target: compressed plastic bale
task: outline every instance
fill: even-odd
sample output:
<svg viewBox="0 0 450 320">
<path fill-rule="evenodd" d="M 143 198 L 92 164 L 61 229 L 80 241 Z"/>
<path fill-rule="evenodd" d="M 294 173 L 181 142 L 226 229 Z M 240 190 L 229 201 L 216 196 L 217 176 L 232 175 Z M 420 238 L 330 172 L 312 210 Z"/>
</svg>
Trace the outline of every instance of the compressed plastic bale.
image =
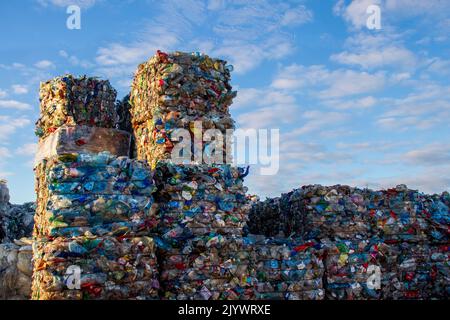
<svg viewBox="0 0 450 320">
<path fill-rule="evenodd" d="M 0 203 L 9 203 L 10 198 L 9 191 L 9 190 L 7 186 L 7 181 L 3 179 L 0 179 Z"/>
<path fill-rule="evenodd" d="M 36 190 L 38 198 L 35 219 L 35 236 L 74 236 L 81 235 L 88 231 L 96 235 L 145 234 L 156 228 L 158 221 L 156 214 L 156 205 L 153 199 L 152 194 L 156 189 L 153 183 L 153 175 L 147 164 L 124 157 L 116 157 L 106 153 L 98 154 L 63 154 L 41 162 L 35 169 L 36 173 Z"/>
<path fill-rule="evenodd" d="M 392 270 L 396 275 L 395 281 L 392 281 L 391 289 L 386 298 L 393 299 L 448 299 L 450 295 L 450 288 L 449 284 L 450 276 L 449 254 L 448 245 L 431 245 L 427 243 L 417 243 L 399 242 L 391 245 L 396 252 L 397 258 L 396 262 L 392 266 Z"/>
<path fill-rule="evenodd" d="M 115 89 L 111 87 L 109 81 L 84 76 L 80 77 L 75 77 L 71 75 L 61 76 L 40 84 L 40 117 L 36 124 L 36 135 L 42 139 L 63 125 L 84 125 L 108 128 L 115 128 L 117 121 L 117 116 L 115 108 L 115 102 L 117 93 Z"/>
<path fill-rule="evenodd" d="M 73 126 L 63 125 L 50 134 L 39 142 L 35 158 L 35 165 L 38 165 L 42 160 L 51 158 L 60 154 L 75 153 L 97 153 L 106 151 L 115 156 L 129 156 L 131 137 L 129 133 L 121 130 L 83 125 L 77 125 Z"/>
<path fill-rule="evenodd" d="M 447 195 L 428 195 L 409 189 L 404 185 L 400 185 L 395 188 L 377 191 L 366 189 L 362 189 L 339 185 L 334 186 L 308 185 L 276 198 L 254 203 L 250 211 L 248 226 L 250 232 L 262 234 L 269 236 L 280 234 L 287 236 L 297 236 L 307 239 L 319 239 L 329 237 L 335 237 L 341 239 L 368 239 L 375 235 L 381 237 L 388 241 L 414 241 L 418 242 L 428 240 L 434 243 L 448 243 L 448 227 L 450 223 L 450 210 L 445 201 Z"/>
<path fill-rule="evenodd" d="M 247 218 L 248 204 L 245 194 L 247 188 L 243 186 L 243 179 L 246 174 L 244 169 L 225 165 L 178 165 L 166 162 L 160 162 L 155 171 L 155 182 L 159 190 L 155 195 L 155 201 L 159 203 L 158 214 L 160 218 L 159 233 L 167 240 L 175 242 L 192 237 L 213 233 L 241 235 Z"/>
<path fill-rule="evenodd" d="M 176 52 L 167 54 L 159 51 L 148 62 L 141 64 L 135 74 L 130 97 L 131 109 L 131 117 L 136 145 L 136 155 L 138 159 L 145 159 L 154 167 L 159 160 L 171 159 L 173 149 L 180 141 L 174 130 L 179 129 L 187 129 L 192 139 L 201 135 L 208 129 L 217 129 L 224 135 L 227 129 L 234 129 L 234 123 L 229 113 L 228 108 L 236 94 L 229 83 L 231 67 L 226 66 L 226 62 L 218 59 L 213 59 L 205 55 Z M 229 147 L 225 140 L 221 151 L 226 155 L 221 161 L 229 161 L 231 155 Z M 209 143 L 205 143 L 201 151 L 206 151 Z M 194 121 L 201 124 L 201 129 L 195 126 Z M 193 154 L 189 160 L 194 160 Z"/>
<path fill-rule="evenodd" d="M 33 299 L 117 299 L 140 298 L 145 299 L 158 297 L 159 282 L 158 277 L 158 266 L 153 239 L 149 237 L 107 237 L 81 236 L 73 238 L 57 238 L 50 241 L 46 240 L 37 241 L 34 245 Z M 77 265 L 80 269 L 80 287 L 74 289 L 67 286 L 67 269 Z"/>
<path fill-rule="evenodd" d="M 394 188 L 371 193 L 369 200 L 372 206 L 370 214 L 374 222 L 373 225 L 374 231 L 381 236 L 387 241 L 396 241 L 400 240 L 411 241 L 422 241 L 427 238 L 426 231 L 429 227 L 429 225 L 422 209 L 424 195 L 415 190 L 410 190 L 404 185 L 400 185 Z"/>
<path fill-rule="evenodd" d="M 32 268 L 31 251 L 31 239 L 22 238 L 14 243 L 6 243 L 0 244 L 0 269 L 2 270 L 0 273 L 0 298 L 10 300 L 26 300 L 30 298 L 31 290 L 31 272 Z"/>
<path fill-rule="evenodd" d="M 372 299 L 377 300 L 386 297 L 392 289 L 392 283 L 396 277 L 396 273 L 392 268 L 396 263 L 397 256 L 391 245 L 387 244 L 381 239 L 376 237 L 364 240 L 335 240 L 331 241 L 325 238 L 324 243 L 327 254 L 325 259 L 326 277 L 326 282 L 325 286 L 328 299 L 337 300 L 351 300 Z"/>
<path fill-rule="evenodd" d="M 12 204 L 8 203 L 0 204 L 0 242 L 8 243 L 9 242 L 14 242 L 14 240 L 23 238 L 24 237 L 29 237 L 32 235 L 34 220 L 35 207 L 35 203 L 30 202 L 20 205 Z"/>
<path fill-rule="evenodd" d="M 128 285 L 122 285 L 111 282 L 107 282 L 103 285 L 99 285 L 87 283 L 79 290 L 49 291 L 40 291 L 32 298 L 35 300 L 159 300 L 158 291 L 150 281 L 136 281 Z"/>
<path fill-rule="evenodd" d="M 321 251 L 314 248 L 312 243 L 306 244 L 296 241 L 267 239 L 259 240 L 237 236 L 210 235 L 186 240 L 183 247 L 172 247 L 168 245 L 160 244 L 160 261 L 162 269 L 161 278 L 163 297 L 169 299 L 250 299 L 302 299 L 313 298 L 322 299 L 324 295 L 322 280 L 324 268 L 322 262 Z"/>
</svg>

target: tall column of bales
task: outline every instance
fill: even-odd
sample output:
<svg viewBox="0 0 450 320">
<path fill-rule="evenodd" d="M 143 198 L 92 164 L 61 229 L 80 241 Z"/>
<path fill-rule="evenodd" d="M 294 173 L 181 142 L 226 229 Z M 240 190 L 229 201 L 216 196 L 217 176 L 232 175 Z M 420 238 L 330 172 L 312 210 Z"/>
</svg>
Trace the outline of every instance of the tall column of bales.
<svg viewBox="0 0 450 320">
<path fill-rule="evenodd" d="M 230 68 L 224 61 L 203 55 L 177 52 L 165 53 L 159 52 L 149 60 L 139 66 L 134 78 L 130 98 L 131 108 L 130 112 L 136 147 L 136 158 L 146 160 L 155 168 L 155 179 L 158 189 L 156 196 L 160 217 L 158 245 L 158 258 L 161 268 L 162 299 L 303 299 L 322 299 L 324 295 L 322 287 L 323 264 L 322 258 L 316 249 L 309 245 L 304 248 L 304 252 L 296 251 L 303 244 L 287 240 L 281 244 L 268 239 L 257 241 L 243 237 L 243 229 L 247 220 L 248 202 L 243 180 L 249 171 L 222 162 L 231 160 L 230 145 L 204 143 L 199 150 L 195 144 L 195 139 L 204 135 L 206 129 L 214 128 L 225 134 L 227 129 L 234 129 L 234 123 L 228 110 L 234 96 L 230 83 Z M 190 140 L 190 155 L 181 165 L 177 160 L 180 143 L 185 143 L 186 135 L 180 140 L 176 129 L 186 129 Z M 221 161 L 208 162 L 211 149 L 223 147 L 225 155 Z M 205 157 L 198 159 L 198 151 Z M 201 130 L 195 123 L 201 122 Z"/>
<path fill-rule="evenodd" d="M 37 202 L 34 231 L 32 299 L 50 300 L 55 299 L 151 299 L 158 298 L 158 272 L 153 239 L 149 235 L 158 224 L 152 194 L 155 189 L 151 170 L 146 163 L 129 159 L 130 134 L 115 129 L 118 118 L 115 107 L 116 92 L 107 81 L 84 77 L 78 78 L 69 75 L 54 79 L 42 84 L 40 89 L 41 115 L 37 123 L 36 132 L 40 139 L 37 159 L 35 167 Z"/>
</svg>

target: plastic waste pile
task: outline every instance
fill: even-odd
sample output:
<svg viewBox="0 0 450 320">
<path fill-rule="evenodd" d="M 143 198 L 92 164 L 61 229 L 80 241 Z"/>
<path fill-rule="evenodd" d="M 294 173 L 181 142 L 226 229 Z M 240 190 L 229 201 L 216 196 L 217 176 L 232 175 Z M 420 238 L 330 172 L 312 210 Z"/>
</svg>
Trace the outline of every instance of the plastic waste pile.
<svg viewBox="0 0 450 320">
<path fill-rule="evenodd" d="M 130 97 L 131 108 L 130 112 L 136 148 L 136 158 L 147 161 L 156 170 L 155 179 L 158 186 L 157 201 L 160 205 L 159 214 L 161 221 L 158 230 L 161 237 L 159 261 L 162 267 L 161 285 L 163 298 L 178 299 L 187 296 L 200 296 L 204 299 L 219 299 L 226 290 L 220 287 L 219 282 L 228 287 L 233 278 L 231 274 L 219 275 L 206 269 L 197 269 L 197 278 L 204 279 L 209 278 L 209 285 L 203 286 L 203 295 L 198 289 L 199 282 L 194 278 L 189 281 L 189 274 L 195 267 L 191 256 L 185 256 L 183 269 L 173 273 L 173 267 L 170 263 L 170 257 L 182 255 L 192 243 L 202 242 L 204 237 L 219 238 L 241 236 L 245 220 L 246 188 L 242 185 L 245 172 L 241 169 L 222 164 L 214 165 L 201 164 L 204 153 L 215 151 L 228 153 L 224 142 L 218 145 L 207 144 L 199 150 L 195 150 L 195 138 L 203 142 L 203 133 L 208 129 L 217 129 L 223 134 L 234 127 L 228 108 L 236 94 L 229 84 L 230 70 L 225 61 L 213 59 L 205 55 L 177 52 L 168 54 L 159 51 L 148 62 L 141 64 L 135 74 Z M 182 138 L 187 147 L 181 151 L 189 154 L 175 154 L 186 157 L 182 165 L 173 161 L 172 152 Z M 217 248 L 210 240 L 203 250 L 203 254 L 211 258 Z M 222 259 L 217 262 L 229 260 L 232 252 L 224 249 Z M 178 137 L 176 129 L 185 129 L 188 136 Z M 216 293 L 212 293 L 211 283 L 217 283 Z M 217 162 L 222 163 L 227 159 L 222 158 Z M 199 162 L 197 157 L 199 152 L 201 157 Z M 227 240 L 224 246 L 230 245 Z"/>
<path fill-rule="evenodd" d="M 159 204 L 159 214 L 161 221 L 159 225 L 159 232 L 165 240 L 176 244 L 177 241 L 214 233 L 225 235 L 242 235 L 247 215 L 246 198 L 245 193 L 247 188 L 243 186 L 243 179 L 245 175 L 244 169 L 225 165 L 176 165 L 169 162 L 159 162 L 155 171 L 155 181 L 158 187 L 158 191 L 156 200 Z"/>
<path fill-rule="evenodd" d="M 290 235 L 307 241 L 314 240 L 323 242 L 328 255 L 325 261 L 325 286 L 328 299 L 409 299 L 448 298 L 449 262 L 448 256 L 449 240 L 450 210 L 448 204 L 448 192 L 441 195 L 427 195 L 400 185 L 395 188 L 378 191 L 354 188 L 340 185 L 327 187 L 316 185 L 304 186 L 278 198 L 270 199 L 254 204 L 249 215 L 248 228 L 250 232 L 270 236 L 274 234 Z M 380 271 L 380 287 L 374 287 L 372 283 L 376 270 Z M 274 225 L 272 229 L 268 228 L 267 224 Z"/>
<path fill-rule="evenodd" d="M 211 58 L 206 55 L 177 52 L 167 54 L 159 51 L 147 62 L 139 65 L 134 78 L 130 97 L 131 109 L 131 118 L 135 141 L 137 158 L 145 160 L 154 168 L 159 160 L 170 159 L 175 146 L 182 141 L 188 147 L 175 156 L 182 156 L 192 160 L 202 154 L 207 154 L 212 157 L 224 155 L 231 156 L 225 137 L 221 142 L 214 140 L 206 143 L 198 150 L 192 150 L 196 139 L 203 144 L 203 133 L 208 129 L 216 129 L 225 135 L 227 129 L 234 129 L 234 123 L 229 113 L 228 108 L 236 94 L 229 83 L 231 66 L 227 66 L 225 61 Z M 185 129 L 188 135 L 181 135 L 177 129 Z M 222 158 L 222 163 L 226 163 L 226 159 Z M 185 139 L 191 139 L 190 143 Z"/>
<path fill-rule="evenodd" d="M 289 300 L 302 299 L 308 300 L 325 298 L 322 281 L 324 269 L 322 261 L 322 250 L 314 248 L 312 243 L 304 244 L 287 240 L 221 235 L 205 235 L 186 240 L 181 248 L 159 246 L 163 251 L 161 280 L 164 290 L 164 299 L 197 300 L 244 300 L 285 299 Z"/>
<path fill-rule="evenodd" d="M 130 234 L 148 234 L 157 226 L 156 208 L 152 195 L 156 188 L 153 182 L 152 173 L 145 163 L 125 157 L 115 157 L 106 152 L 95 154 L 64 154 L 42 161 L 35 169 L 37 179 L 36 190 L 39 198 L 35 218 L 35 235 L 41 237 L 69 237 L 82 235 L 88 232 L 96 236 Z"/>
<path fill-rule="evenodd" d="M 392 282 L 396 281 L 396 274 L 392 268 L 397 261 L 397 257 L 392 247 L 387 244 L 380 239 L 375 237 L 367 240 L 343 240 L 335 239 L 331 241 L 328 239 L 321 240 L 327 253 L 325 261 L 326 273 L 326 286 L 327 299 L 336 300 L 377 300 L 383 298 L 391 298 Z"/>
<path fill-rule="evenodd" d="M 146 236 L 140 237 L 94 236 L 85 235 L 69 238 L 59 237 L 47 242 L 43 241 L 36 242 L 33 256 L 35 267 L 34 273 L 33 292 L 34 298 L 49 300 L 69 299 L 73 300 L 96 299 L 154 299 L 158 298 L 159 283 L 156 257 L 153 239 Z M 74 267 L 80 268 L 79 288 L 68 287 L 68 281 L 67 271 Z"/>
<path fill-rule="evenodd" d="M 14 242 L 2 243 L 0 245 L 0 299 L 5 300 L 22 300 L 29 299 L 31 292 L 32 262 L 32 238 L 23 238 Z"/>
<path fill-rule="evenodd" d="M 217 129 L 222 133 L 235 127 L 228 110 L 236 94 L 230 84 L 231 67 L 225 61 L 194 53 L 166 53 L 158 51 L 149 61 L 140 65 L 135 74 L 130 95 L 116 102 L 116 93 L 109 83 L 95 78 L 62 76 L 41 84 L 41 115 L 36 125 L 36 133 L 40 138 L 35 164 L 37 202 L 33 233 L 33 278 L 30 286 L 30 248 L 31 241 L 25 239 L 0 246 L 0 265 L 6 272 L 0 275 L 0 293 L 19 298 L 31 295 L 32 299 L 240 299 L 244 300 L 261 299 L 448 299 L 450 291 L 449 252 L 450 194 L 426 195 L 402 185 L 392 189 L 375 191 L 339 185 L 327 187 L 316 185 L 305 186 L 275 198 L 261 201 L 255 196 L 249 196 L 243 182 L 249 170 L 221 163 L 231 157 L 228 144 L 210 138 L 199 150 L 196 142 L 202 142 L 207 129 Z M 4 212 L 27 211 L 23 207 L 10 210 L 6 185 L 0 181 L 1 236 L 8 240 L 28 234 L 6 226 Z M 226 151 L 219 163 L 201 164 L 202 160 L 218 151 Z M 189 155 L 180 165 L 177 156 L 185 156 Z M 22 229 L 25 219 L 16 218 Z M 186 129 L 182 135 L 177 129 Z"/>
<path fill-rule="evenodd" d="M 69 121 L 56 122 L 55 118 L 46 118 L 48 107 L 46 98 L 41 100 L 41 119 L 37 125 L 39 131 L 44 123 L 63 127 L 48 135 L 40 142 L 40 146 L 46 146 L 47 150 L 37 153 L 42 155 L 35 166 L 37 203 L 35 218 L 33 251 L 34 263 L 32 290 L 32 299 L 152 299 L 158 296 L 158 273 L 153 240 L 148 236 L 157 224 L 156 209 L 152 195 L 155 189 L 151 170 L 146 163 L 131 159 L 121 154 L 124 149 L 127 156 L 130 142 L 128 133 L 110 128 L 115 125 L 115 93 L 108 82 L 85 77 L 77 79 L 68 76 L 50 81 L 41 87 L 41 97 L 54 97 L 55 87 L 64 99 L 60 103 L 62 114 L 69 110 Z M 90 128 L 80 127 L 88 122 Z M 72 128 L 65 126 L 70 123 Z"/>
<path fill-rule="evenodd" d="M 30 237 L 33 229 L 34 218 L 35 204 L 31 202 L 20 205 L 12 204 L 9 201 L 10 198 L 6 180 L 0 180 L 0 243 L 10 243 L 18 239 L 25 237 Z"/>
<path fill-rule="evenodd" d="M 315 241 L 304 242 L 297 240 L 282 238 L 269 238 L 253 235 L 243 238 L 244 245 L 242 254 L 248 258 L 248 268 L 249 274 L 245 288 L 252 294 L 250 299 L 265 300 L 322 300 L 325 296 L 325 292 L 323 286 L 324 264 L 323 265 L 324 254 L 323 245 Z"/>
<path fill-rule="evenodd" d="M 162 272 L 161 277 L 162 297 L 169 299 L 183 299 L 187 298 L 210 299 L 217 299 L 234 298 L 237 294 L 227 295 L 239 277 L 225 269 L 221 270 L 219 266 L 226 268 L 236 268 L 236 264 L 232 260 L 235 250 L 235 242 L 241 239 L 246 217 L 246 200 L 245 193 L 246 189 L 243 185 L 244 170 L 226 165 L 211 166 L 207 165 L 177 165 L 165 162 L 159 162 L 156 168 L 155 179 L 158 189 L 156 200 L 159 205 L 160 222 L 158 232 L 163 243 L 159 248 L 159 260 Z M 216 256 L 219 249 L 221 256 Z M 202 260 L 205 267 L 201 266 Z M 197 259 L 196 254 L 200 255 Z"/>
<path fill-rule="evenodd" d="M 391 272 L 395 274 L 395 278 L 391 282 L 390 291 L 386 296 L 387 298 L 398 299 L 448 299 L 450 296 L 450 253 L 448 244 L 438 245 L 431 245 L 427 243 L 422 243 L 418 245 L 414 243 L 404 241 L 391 246 L 391 250 L 395 250 L 394 254 L 398 257 L 394 264 L 390 265 Z"/>
<path fill-rule="evenodd" d="M 84 76 L 78 78 L 71 75 L 66 75 L 61 77 L 57 77 L 44 83 L 41 83 L 40 92 L 40 117 L 36 124 L 36 135 L 42 139 L 46 137 L 62 125 L 84 125 L 101 127 L 106 128 L 115 128 L 117 123 L 117 115 L 114 106 L 116 99 L 117 93 L 107 80 L 101 80 Z"/>
</svg>

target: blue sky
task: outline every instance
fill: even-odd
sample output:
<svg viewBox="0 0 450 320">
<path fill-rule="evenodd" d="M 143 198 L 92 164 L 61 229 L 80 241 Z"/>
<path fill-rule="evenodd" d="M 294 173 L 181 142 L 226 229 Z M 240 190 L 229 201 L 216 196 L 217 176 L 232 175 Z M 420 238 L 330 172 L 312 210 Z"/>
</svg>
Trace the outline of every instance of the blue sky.
<svg viewBox="0 0 450 320">
<path fill-rule="evenodd" d="M 232 82 L 239 95 L 230 109 L 240 128 L 280 128 L 280 172 L 274 176 L 261 176 L 253 169 L 247 180 L 250 192 L 265 196 L 274 196 L 298 186 L 311 183 L 332 184 L 337 183 L 381 188 L 403 183 L 426 192 L 440 192 L 450 189 L 450 81 L 450 1 L 427 0 L 291 1 L 185 1 L 20 0 L 0 2 L 0 26 L 1 34 L 0 63 L 0 176 L 8 180 L 12 203 L 34 200 L 34 186 L 32 162 L 37 140 L 34 135 L 34 124 L 38 117 L 38 83 L 64 73 L 95 75 L 110 79 L 122 98 L 129 90 L 129 85 L 136 66 L 153 55 L 156 50 L 200 51 L 225 59 L 235 66 Z M 66 29 L 66 7 L 77 3 L 81 8 L 81 30 Z M 381 30 L 368 30 L 366 8 L 373 3 L 381 7 Z"/>
</svg>

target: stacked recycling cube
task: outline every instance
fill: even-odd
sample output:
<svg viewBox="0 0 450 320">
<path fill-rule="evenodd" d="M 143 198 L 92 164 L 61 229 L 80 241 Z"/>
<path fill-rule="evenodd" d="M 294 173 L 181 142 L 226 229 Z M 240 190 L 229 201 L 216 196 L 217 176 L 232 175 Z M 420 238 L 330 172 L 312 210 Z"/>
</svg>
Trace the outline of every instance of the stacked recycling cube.
<svg viewBox="0 0 450 320">
<path fill-rule="evenodd" d="M 206 55 L 177 52 L 168 54 L 159 51 L 147 62 L 139 65 L 134 78 L 130 98 L 131 108 L 130 112 L 136 147 L 137 158 L 147 160 L 153 169 L 159 160 L 170 159 L 174 156 L 179 157 L 192 161 L 202 162 L 203 154 L 217 164 L 220 157 L 222 163 L 229 161 L 227 157 L 231 156 L 230 145 L 227 141 L 227 129 L 234 129 L 234 123 L 229 113 L 228 108 L 236 94 L 229 83 L 230 77 L 230 69 L 223 60 L 213 59 Z M 207 138 L 203 136 L 207 129 L 216 129 L 222 134 L 221 138 L 217 137 L 210 131 L 212 135 Z M 206 144 L 202 141 L 210 140 Z M 184 146 L 180 149 L 181 142 Z"/>
<path fill-rule="evenodd" d="M 113 128 L 116 126 L 117 116 L 114 106 L 117 94 L 116 91 L 107 80 L 101 80 L 84 76 L 82 77 L 75 77 L 71 75 L 66 75 L 61 77 L 57 77 L 44 83 L 41 83 L 40 92 L 40 117 L 36 124 L 36 135 L 43 139 L 53 132 L 62 125 L 85 125 L 109 128 Z"/>
<path fill-rule="evenodd" d="M 169 246 L 165 251 L 162 266 L 161 280 L 164 288 L 164 298 L 170 299 L 221 300 L 262 300 L 266 299 L 275 300 L 302 300 L 324 299 L 324 293 L 322 281 L 324 270 L 322 260 L 323 250 L 314 248 L 312 243 L 305 244 L 287 240 L 265 239 L 256 239 L 252 237 L 210 235 L 186 240 L 181 250 Z"/>
<path fill-rule="evenodd" d="M 166 244 L 160 246 L 159 260 L 162 266 L 161 283 L 164 298 L 171 298 L 199 297 L 215 299 L 224 298 L 231 298 L 235 295 L 228 296 L 229 291 L 236 283 L 237 275 L 219 267 L 227 263 L 231 263 L 230 267 L 236 267 L 232 262 L 235 251 L 236 242 L 241 241 L 244 226 L 246 218 L 246 200 L 245 193 L 246 189 L 243 185 L 244 170 L 226 165 L 179 165 L 162 161 L 157 164 L 155 175 L 155 181 L 158 187 L 158 191 L 155 195 L 155 199 L 159 206 L 160 223 L 158 229 L 161 240 Z M 200 267 L 199 260 L 212 267 Z M 196 258 L 195 253 L 201 255 Z M 219 249 L 220 255 L 216 255 Z"/>
<path fill-rule="evenodd" d="M 149 235 L 156 227 L 158 222 L 152 194 L 155 190 L 152 172 L 146 163 L 128 158 L 130 142 L 130 134 L 111 128 L 116 126 L 115 109 L 107 82 L 90 78 L 75 78 L 67 76 L 50 81 L 41 87 L 41 110 L 41 118 L 37 125 L 38 133 L 44 128 L 35 165 L 37 201 L 35 218 L 33 256 L 34 264 L 32 290 L 32 299 L 153 299 L 158 297 L 159 284 L 157 263 L 153 240 Z M 46 114 L 53 103 L 57 114 L 53 117 Z"/>
<path fill-rule="evenodd" d="M 325 292 L 323 286 L 324 264 L 323 265 L 324 251 L 322 245 L 316 242 L 304 242 L 297 240 L 282 238 L 269 238 L 253 236 L 244 237 L 244 245 L 242 250 L 239 254 L 248 259 L 248 275 L 247 280 L 243 286 L 246 290 L 247 295 L 242 299 L 273 300 L 322 300 L 325 296 Z"/>
<path fill-rule="evenodd" d="M 156 209 L 151 195 L 155 190 L 152 179 L 152 174 L 146 164 L 126 157 L 115 157 L 106 152 L 96 154 L 62 154 L 40 162 L 35 169 L 37 180 L 36 191 L 39 199 L 35 216 L 35 235 L 41 237 L 64 237 L 81 236 L 87 232 L 99 236 L 121 234 L 144 235 L 157 227 Z"/>
<path fill-rule="evenodd" d="M 384 242 L 380 239 L 374 237 L 368 240 L 343 240 L 335 239 L 332 241 L 325 239 L 323 241 L 327 254 L 325 261 L 326 275 L 326 289 L 327 299 L 347 300 L 374 299 L 375 300 L 386 297 L 390 294 L 392 287 L 392 283 L 396 278 L 396 274 L 392 267 L 397 262 L 397 257 L 392 247 Z"/>
<path fill-rule="evenodd" d="M 392 271 L 396 276 L 391 283 L 390 291 L 385 298 L 398 299 L 448 299 L 450 296 L 450 254 L 448 245 L 430 245 L 426 243 L 419 245 L 413 243 L 403 242 L 391 247 L 398 257 L 395 264 L 391 266 Z"/>
<path fill-rule="evenodd" d="M 157 263 L 153 239 L 146 236 L 138 237 L 92 236 L 85 235 L 71 238 L 60 237 L 47 241 L 39 241 L 35 243 L 33 260 L 35 265 L 34 269 L 33 294 L 34 299 L 52 300 L 67 299 L 75 300 L 88 299 L 158 299 L 159 282 L 158 278 Z M 79 280 L 75 279 L 77 270 L 79 268 Z M 72 267 L 73 272 L 70 277 L 67 273 Z"/>
<path fill-rule="evenodd" d="M 156 168 L 155 179 L 158 189 L 156 200 L 159 204 L 159 216 L 161 220 L 159 227 L 159 232 L 165 240 L 173 242 L 194 237 L 215 233 L 225 235 L 242 235 L 247 215 L 247 202 L 245 194 L 247 188 L 243 186 L 244 169 L 230 166 L 231 165 L 178 165 L 167 162 L 159 162 Z"/>
</svg>

